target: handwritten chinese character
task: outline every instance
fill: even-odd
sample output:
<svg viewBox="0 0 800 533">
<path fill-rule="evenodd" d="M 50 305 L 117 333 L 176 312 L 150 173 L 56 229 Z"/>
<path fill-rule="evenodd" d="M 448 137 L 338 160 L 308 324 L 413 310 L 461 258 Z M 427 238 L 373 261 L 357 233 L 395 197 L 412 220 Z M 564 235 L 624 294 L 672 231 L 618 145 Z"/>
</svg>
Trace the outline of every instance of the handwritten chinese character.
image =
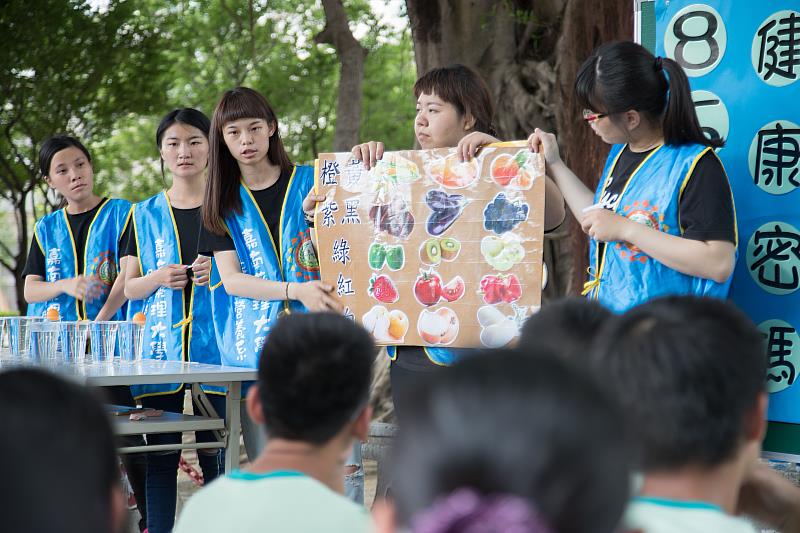
<svg viewBox="0 0 800 533">
<path fill-rule="evenodd" d="M 795 12 L 790 12 L 789 14 L 780 18 L 771 17 L 757 30 L 757 38 L 760 39 L 757 72 L 764 81 L 768 81 L 774 75 L 787 80 L 797 80 L 797 70 L 800 65 L 800 16 Z"/>
<path fill-rule="evenodd" d="M 325 160 L 320 173 L 320 180 L 322 185 L 337 185 L 337 181 L 336 179 L 340 173 L 338 161 L 333 160 Z"/>
<path fill-rule="evenodd" d="M 764 128 L 758 132 L 754 176 L 754 183 L 768 191 L 779 194 L 789 192 L 800 186 L 799 176 L 800 170 L 800 128 L 786 128 L 778 121 L 773 128 Z"/>
<path fill-rule="evenodd" d="M 775 223 L 772 229 L 765 230 L 759 229 L 754 233 L 752 241 L 753 247 L 751 252 L 749 249 L 748 265 L 752 273 L 756 274 L 758 282 L 767 287 L 790 292 L 796 290 L 800 284 L 800 235 L 790 230 L 785 230 L 779 223 Z"/>
<path fill-rule="evenodd" d="M 360 201 L 357 197 L 352 199 L 345 199 L 345 214 L 341 221 L 342 224 L 361 224 L 361 220 L 357 211 Z"/>
<path fill-rule="evenodd" d="M 321 210 L 323 215 L 323 219 L 322 223 L 324 227 L 330 227 L 336 225 L 334 217 L 334 213 L 339 211 L 339 207 L 337 203 L 331 199 L 327 199 L 323 204 Z"/>
<path fill-rule="evenodd" d="M 339 272 L 337 280 L 337 295 L 340 297 L 354 294 L 354 291 L 352 287 L 352 278 L 344 278 L 343 274 Z"/>
<path fill-rule="evenodd" d="M 340 262 L 344 265 L 351 261 L 350 256 L 350 244 L 346 239 L 342 238 L 343 239 L 337 239 L 334 241 L 331 260 L 333 262 Z"/>
<path fill-rule="evenodd" d="M 787 386 L 793 384 L 796 375 L 794 364 L 786 359 L 793 355 L 793 349 L 794 341 L 786 336 L 796 334 L 795 327 L 774 325 L 769 328 L 769 332 L 767 336 L 767 351 L 769 359 L 769 367 L 766 380 L 779 383 L 785 381 Z M 780 368 L 779 372 L 772 371 Z"/>
</svg>

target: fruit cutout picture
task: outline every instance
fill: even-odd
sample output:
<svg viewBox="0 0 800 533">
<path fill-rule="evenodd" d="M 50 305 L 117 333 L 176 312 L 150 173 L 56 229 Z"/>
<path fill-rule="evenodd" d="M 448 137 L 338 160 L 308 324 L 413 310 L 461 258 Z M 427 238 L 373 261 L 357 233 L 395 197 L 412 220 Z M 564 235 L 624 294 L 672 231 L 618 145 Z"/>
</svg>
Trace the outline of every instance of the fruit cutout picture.
<svg viewBox="0 0 800 533">
<path fill-rule="evenodd" d="M 385 274 L 375 275 L 370 278 L 368 291 L 371 296 L 380 302 L 389 304 L 396 302 L 399 298 L 399 293 L 393 281 Z"/>
<path fill-rule="evenodd" d="M 420 248 L 419 253 L 420 260 L 423 264 L 431 266 L 439 265 L 443 261 L 454 261 L 458 256 L 461 249 L 461 243 L 457 240 L 453 238 L 448 238 L 440 239 L 433 237 L 424 241 Z"/>
<path fill-rule="evenodd" d="M 445 307 L 440 307 L 434 311 L 426 309 L 422 310 L 419 316 L 417 324 L 417 329 L 420 336 L 425 343 L 429 345 L 450 345 L 456 338 L 459 331 L 459 320 L 456 314 L 452 309 Z"/>
<path fill-rule="evenodd" d="M 492 162 L 491 167 L 491 175 L 492 179 L 497 185 L 514 190 L 528 190 L 532 187 L 534 179 L 532 173 L 527 169 L 529 158 L 529 152 L 525 151 L 519 151 L 516 155 L 502 154 L 498 155 Z"/>
<path fill-rule="evenodd" d="M 413 229 L 415 221 L 407 203 L 402 197 L 397 196 L 387 204 L 377 204 L 372 206 L 369 211 L 369 218 L 373 225 L 375 235 L 385 232 L 394 237 L 401 239 L 407 239 Z"/>
<path fill-rule="evenodd" d="M 440 190 L 429 190 L 426 194 L 425 201 L 431 212 L 426 223 L 426 229 L 429 234 L 435 237 L 443 234 L 446 230 L 450 228 L 462 213 L 467 202 L 464 196 L 460 194 L 449 194 Z"/>
<path fill-rule="evenodd" d="M 446 301 L 450 303 L 454 302 L 462 298 L 466 291 L 466 286 L 462 276 L 456 276 L 441 288 L 441 297 Z"/>
<path fill-rule="evenodd" d="M 508 232 L 498 237 L 493 235 L 486 236 L 481 241 L 480 250 L 486 262 L 493 268 L 500 271 L 507 271 L 522 261 L 525 256 L 525 251 L 520 241 L 519 237 L 512 233 Z"/>
<path fill-rule="evenodd" d="M 421 270 L 419 275 L 416 279 L 414 285 L 414 294 L 418 302 L 425 306 L 431 306 L 438 303 L 442 294 L 442 280 L 438 273 L 432 270 Z"/>
<path fill-rule="evenodd" d="M 457 154 L 453 153 L 443 158 L 437 159 L 429 164 L 428 171 L 431 178 L 437 183 L 447 188 L 456 189 L 468 187 L 474 183 L 478 178 L 480 170 L 477 160 L 474 158 L 469 161 L 461 162 Z"/>
<path fill-rule="evenodd" d="M 402 269 L 405 263 L 405 255 L 403 246 L 399 244 L 393 245 L 389 245 L 378 242 L 372 242 L 368 250 L 368 263 L 371 269 L 376 270 L 380 270 L 386 265 L 390 270 L 395 271 Z"/>
<path fill-rule="evenodd" d="M 397 343 L 402 342 L 409 328 L 409 321 L 407 316 L 403 311 L 395 309 L 390 311 L 385 307 L 381 305 L 375 305 L 361 319 L 362 324 L 367 331 L 379 342 Z"/>
<path fill-rule="evenodd" d="M 522 295 L 522 286 L 518 277 L 514 274 L 505 274 L 495 275 L 492 274 L 481 277 L 479 294 L 480 293 L 484 302 L 490 305 L 505 303 L 510 303 L 518 301 Z"/>
<path fill-rule="evenodd" d="M 519 335 L 520 329 L 520 324 L 517 318 L 517 314 L 509 316 L 504 314 L 494 306 L 488 305 L 480 308 L 477 313 L 478 322 L 482 329 L 480 335 L 480 340 L 483 345 L 489 348 L 500 348 L 506 346 Z"/>
<path fill-rule="evenodd" d="M 527 220 L 529 212 L 529 208 L 528 204 L 520 200 L 510 201 L 504 192 L 500 192 L 494 198 L 484 209 L 484 229 L 491 231 L 499 235 L 510 231 L 523 221 Z"/>
</svg>

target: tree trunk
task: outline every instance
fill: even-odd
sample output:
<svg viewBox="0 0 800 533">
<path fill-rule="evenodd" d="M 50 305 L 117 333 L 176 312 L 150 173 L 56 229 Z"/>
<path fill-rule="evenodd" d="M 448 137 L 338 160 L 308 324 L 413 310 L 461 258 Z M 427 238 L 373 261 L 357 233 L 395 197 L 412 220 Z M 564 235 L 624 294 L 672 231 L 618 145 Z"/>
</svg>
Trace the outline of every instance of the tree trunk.
<svg viewBox="0 0 800 533">
<path fill-rule="evenodd" d="M 334 151 L 348 151 L 359 142 L 359 133 L 364 65 L 368 50 L 360 45 L 350 30 L 347 15 L 340 0 L 322 0 L 326 21 L 325 28 L 315 38 L 315 42 L 330 44 L 335 48 L 340 60 L 339 92 L 333 146 Z"/>
<path fill-rule="evenodd" d="M 580 64 L 597 45 L 607 41 L 632 38 L 633 9 L 631 0 L 611 0 L 600 2 L 585 0 L 467 0 L 456 2 L 449 0 L 406 0 L 419 76 L 434 67 L 460 63 L 473 67 L 486 79 L 492 91 L 496 107 L 495 126 L 500 137 L 506 139 L 523 139 L 536 127 L 557 132 L 564 160 L 591 188 L 595 187 L 607 148 L 580 120 L 580 111 L 573 97 L 574 78 Z M 586 238 L 569 215 L 564 225 L 546 238 L 544 254 L 550 276 L 543 298 L 548 299 L 579 291 L 585 278 Z"/>
</svg>

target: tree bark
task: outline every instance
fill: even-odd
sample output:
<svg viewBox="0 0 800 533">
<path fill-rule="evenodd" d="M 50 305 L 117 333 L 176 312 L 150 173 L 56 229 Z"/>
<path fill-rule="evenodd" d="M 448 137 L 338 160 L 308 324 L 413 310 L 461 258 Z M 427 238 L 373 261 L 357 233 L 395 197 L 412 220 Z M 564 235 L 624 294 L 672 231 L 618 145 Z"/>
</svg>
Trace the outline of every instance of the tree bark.
<svg viewBox="0 0 800 533">
<path fill-rule="evenodd" d="M 573 84 L 578 67 L 597 45 L 607 41 L 632 38 L 633 7 L 630 0 L 611 0 L 600 2 L 584 0 L 406 0 L 419 76 L 435 67 L 459 62 L 475 69 L 488 81 L 496 107 L 495 127 L 502 139 L 524 139 L 536 127 L 557 132 L 564 160 L 591 188 L 595 186 L 608 148 L 580 121 L 580 112 L 573 96 Z M 544 254 L 549 272 L 549 283 L 544 293 L 544 300 L 579 291 L 585 278 L 586 238 L 570 215 L 563 226 L 546 237 Z"/>
<path fill-rule="evenodd" d="M 359 134 L 364 66 L 368 51 L 354 37 L 349 27 L 347 15 L 340 0 L 322 0 L 326 21 L 325 28 L 315 38 L 315 42 L 330 44 L 335 48 L 340 60 L 339 92 L 333 146 L 334 151 L 349 151 L 359 140 Z"/>
</svg>

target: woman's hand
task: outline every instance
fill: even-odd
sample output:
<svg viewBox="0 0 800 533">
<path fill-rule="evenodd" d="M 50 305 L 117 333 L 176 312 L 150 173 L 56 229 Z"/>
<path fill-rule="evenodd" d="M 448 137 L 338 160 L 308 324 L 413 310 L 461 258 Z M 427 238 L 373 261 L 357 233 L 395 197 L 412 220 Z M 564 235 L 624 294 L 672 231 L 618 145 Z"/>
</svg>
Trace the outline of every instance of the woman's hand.
<svg viewBox="0 0 800 533">
<path fill-rule="evenodd" d="M 290 299 L 299 301 L 310 311 L 328 311 L 341 312 L 342 306 L 332 295 L 333 287 L 320 281 L 311 281 L 299 283 L 290 283 L 287 293 Z"/>
<path fill-rule="evenodd" d="M 629 232 L 631 225 L 636 223 L 625 217 L 617 214 L 605 209 L 597 207 L 589 210 L 585 213 L 580 221 L 583 231 L 592 238 L 598 241 L 607 242 L 630 242 Z"/>
<path fill-rule="evenodd" d="M 183 289 L 188 281 L 187 268 L 185 265 L 173 264 L 162 266 L 152 274 L 154 274 L 159 285 L 171 289 Z"/>
<path fill-rule="evenodd" d="M 378 160 L 382 159 L 384 151 L 384 143 L 377 141 L 369 141 L 369 142 L 354 146 L 351 151 L 354 158 L 362 161 L 366 170 L 368 170 L 376 164 Z"/>
<path fill-rule="evenodd" d="M 543 153 L 547 166 L 553 166 L 561 162 L 558 144 L 555 135 L 550 133 L 545 132 L 538 128 L 528 137 L 528 146 L 530 150 L 536 153 Z"/>
<path fill-rule="evenodd" d="M 306 218 L 309 219 L 313 218 L 317 203 L 324 201 L 327 197 L 325 195 L 317 194 L 314 189 L 311 189 L 303 201 L 302 208 Z"/>
<path fill-rule="evenodd" d="M 80 300 L 84 300 L 87 296 L 90 283 L 90 278 L 83 275 L 79 275 L 72 278 L 64 279 L 59 281 L 61 292 Z"/>
<path fill-rule="evenodd" d="M 498 139 L 486 133 L 475 131 L 461 138 L 457 146 L 457 151 L 460 161 L 468 161 L 475 156 L 482 146 L 500 141 Z"/>
<path fill-rule="evenodd" d="M 211 258 L 207 256 L 198 255 L 191 267 L 193 275 L 193 281 L 196 286 L 202 286 L 208 284 L 210 276 L 211 266 Z"/>
</svg>

